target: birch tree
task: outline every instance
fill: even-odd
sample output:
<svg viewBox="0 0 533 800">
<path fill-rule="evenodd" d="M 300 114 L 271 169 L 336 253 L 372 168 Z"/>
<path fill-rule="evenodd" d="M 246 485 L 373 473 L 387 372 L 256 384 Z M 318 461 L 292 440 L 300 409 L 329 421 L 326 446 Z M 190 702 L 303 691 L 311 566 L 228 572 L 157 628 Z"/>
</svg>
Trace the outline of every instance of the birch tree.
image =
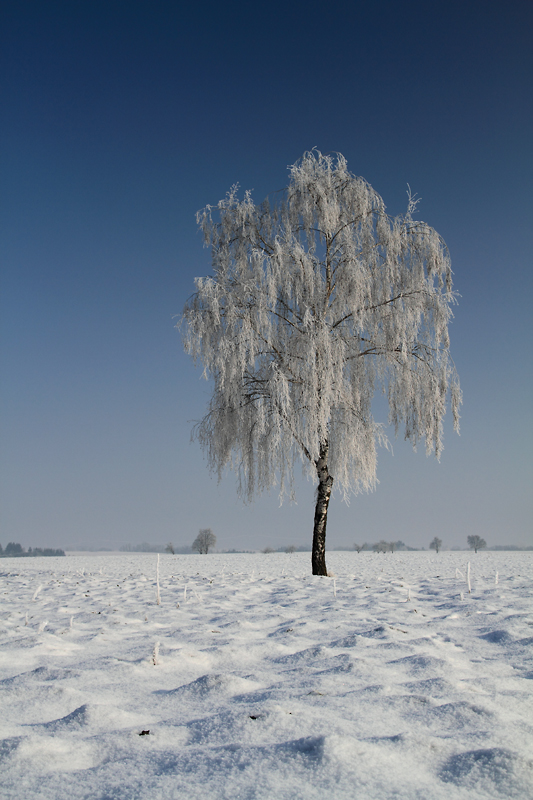
<svg viewBox="0 0 533 800">
<path fill-rule="evenodd" d="M 185 350 L 204 366 L 204 375 L 214 381 L 207 413 L 193 430 L 219 480 L 227 467 L 236 471 L 239 493 L 247 500 L 278 482 L 281 496 L 293 493 L 294 468 L 298 462 L 317 482 L 312 551 L 312 574 L 327 575 L 325 552 L 327 514 L 333 486 L 345 497 L 376 487 L 377 445 L 387 445 L 383 424 L 373 418 L 374 393 L 383 392 L 388 401 L 388 423 L 415 446 L 424 438 L 427 452 L 441 457 L 443 419 L 449 401 L 458 430 L 459 382 L 449 354 L 448 324 L 454 299 L 449 252 L 435 229 L 414 218 L 417 202 L 410 194 L 406 214 L 393 218 L 387 214 L 382 198 L 365 180 L 350 173 L 343 155 L 323 155 L 314 149 L 291 167 L 288 188 L 257 206 L 248 191 L 239 200 L 237 185 L 215 206 L 208 205 L 196 217 L 211 252 L 213 275 L 196 279 L 196 293 L 187 301 L 182 318 Z"/>
</svg>

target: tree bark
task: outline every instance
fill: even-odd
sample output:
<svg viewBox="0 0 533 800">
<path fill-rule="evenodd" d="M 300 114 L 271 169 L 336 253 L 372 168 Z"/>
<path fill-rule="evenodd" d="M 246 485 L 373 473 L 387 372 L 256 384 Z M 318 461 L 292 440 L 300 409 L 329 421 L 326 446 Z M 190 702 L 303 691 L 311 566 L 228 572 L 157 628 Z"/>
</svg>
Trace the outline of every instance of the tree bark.
<svg viewBox="0 0 533 800">
<path fill-rule="evenodd" d="M 333 482 L 333 478 L 329 473 L 327 464 L 328 452 L 328 442 L 321 445 L 319 458 L 316 463 L 317 473 L 319 481 L 317 489 L 317 497 L 315 509 L 313 537 L 312 558 L 312 575 L 328 576 L 325 557 L 326 528 L 328 507 L 332 489 Z"/>
</svg>

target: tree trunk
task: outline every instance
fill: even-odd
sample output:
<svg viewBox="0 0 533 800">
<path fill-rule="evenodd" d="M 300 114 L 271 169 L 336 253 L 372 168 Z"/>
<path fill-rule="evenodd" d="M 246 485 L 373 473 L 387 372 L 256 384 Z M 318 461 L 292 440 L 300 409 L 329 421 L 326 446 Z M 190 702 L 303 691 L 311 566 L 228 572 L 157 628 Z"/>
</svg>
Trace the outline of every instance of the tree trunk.
<svg viewBox="0 0 533 800">
<path fill-rule="evenodd" d="M 329 473 L 327 465 L 328 449 L 328 443 L 326 442 L 320 447 L 320 456 L 316 463 L 317 473 L 319 481 L 317 489 L 317 497 L 315 509 L 312 554 L 312 575 L 328 576 L 325 558 L 325 549 L 327 514 L 333 483 L 333 478 Z"/>
</svg>

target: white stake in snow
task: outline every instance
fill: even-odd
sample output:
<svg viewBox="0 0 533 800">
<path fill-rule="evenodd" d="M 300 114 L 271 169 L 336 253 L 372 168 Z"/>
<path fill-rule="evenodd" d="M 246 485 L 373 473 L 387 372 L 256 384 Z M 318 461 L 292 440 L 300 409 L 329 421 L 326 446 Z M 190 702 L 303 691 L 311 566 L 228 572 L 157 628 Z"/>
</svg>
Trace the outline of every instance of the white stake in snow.
<svg viewBox="0 0 533 800">
<path fill-rule="evenodd" d="M 496 571 L 495 580 L 495 585 L 498 585 L 499 581 L 499 575 L 498 571 Z"/>
<path fill-rule="evenodd" d="M 38 633 L 42 633 L 47 625 L 49 621 L 45 620 L 40 623 L 38 629 Z"/>
<path fill-rule="evenodd" d="M 156 601 L 157 605 L 161 604 L 160 588 L 159 579 L 159 571 L 160 557 L 158 553 L 157 558 L 156 580 L 157 588 Z"/>
<path fill-rule="evenodd" d="M 408 594 L 407 601 L 411 601 L 411 594 L 410 587 L 408 587 Z"/>
<path fill-rule="evenodd" d="M 337 579 L 333 578 L 333 585 L 334 595 L 335 599 L 337 595 L 336 586 L 336 580 Z"/>
<path fill-rule="evenodd" d="M 72 630 L 73 624 L 73 616 L 71 616 L 70 619 L 69 624 L 69 626 Z"/>
<path fill-rule="evenodd" d="M 187 597 L 187 585 L 185 585 L 183 595 L 183 601 L 185 604 Z"/>
<path fill-rule="evenodd" d="M 470 562 L 468 562 L 467 567 L 467 578 L 468 592 L 471 593 L 471 589 L 470 570 Z"/>
<path fill-rule="evenodd" d="M 41 585 L 39 585 L 37 589 L 35 591 L 32 598 L 32 601 L 35 601 L 40 591 L 42 590 L 43 586 Z"/>
<path fill-rule="evenodd" d="M 154 666 L 160 664 L 159 657 L 159 652 L 160 642 L 156 642 L 154 646 L 152 657 L 152 662 Z"/>
</svg>

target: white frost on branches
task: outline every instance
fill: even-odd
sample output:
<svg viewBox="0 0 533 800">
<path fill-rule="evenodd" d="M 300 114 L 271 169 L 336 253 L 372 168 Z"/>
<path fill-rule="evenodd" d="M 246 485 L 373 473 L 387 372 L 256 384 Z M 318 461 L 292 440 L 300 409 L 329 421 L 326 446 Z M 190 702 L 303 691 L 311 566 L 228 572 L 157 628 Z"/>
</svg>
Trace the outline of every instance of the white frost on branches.
<svg viewBox="0 0 533 800">
<path fill-rule="evenodd" d="M 217 206 L 208 206 L 196 216 L 212 253 L 213 276 L 196 279 L 196 291 L 183 310 L 185 350 L 203 363 L 205 376 L 214 379 L 214 389 L 207 414 L 194 431 L 219 479 L 227 465 L 237 471 L 240 492 L 246 499 L 280 480 L 281 494 L 291 490 L 295 460 L 301 459 L 315 479 L 320 455 L 327 451 L 329 472 L 345 497 L 350 493 L 373 488 L 376 482 L 376 443 L 387 443 L 381 424 L 374 422 L 371 403 L 377 389 L 388 397 L 390 423 L 414 444 L 425 437 L 427 450 L 439 457 L 442 447 L 442 426 L 449 394 L 456 430 L 461 397 L 458 379 L 449 355 L 448 325 L 454 300 L 450 259 L 445 243 L 431 226 L 413 219 L 416 203 L 410 195 L 407 214 L 394 218 L 388 216 L 382 199 L 365 180 L 350 173 L 343 155 L 327 156 L 313 150 L 290 168 L 290 184 L 276 204 L 255 205 L 249 192 L 239 201 L 236 185 Z"/>
</svg>

